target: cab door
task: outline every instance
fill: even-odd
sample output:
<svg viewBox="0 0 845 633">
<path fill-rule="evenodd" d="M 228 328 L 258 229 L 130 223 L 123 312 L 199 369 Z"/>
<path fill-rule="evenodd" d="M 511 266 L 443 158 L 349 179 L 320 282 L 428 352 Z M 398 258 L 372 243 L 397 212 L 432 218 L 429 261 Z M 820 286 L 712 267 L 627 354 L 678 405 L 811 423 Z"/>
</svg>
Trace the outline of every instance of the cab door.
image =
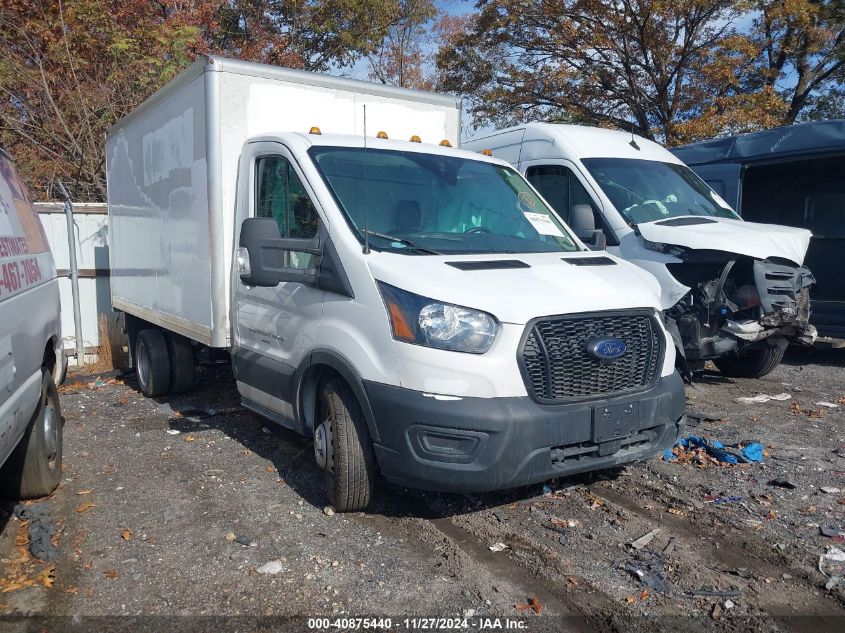
<svg viewBox="0 0 845 633">
<path fill-rule="evenodd" d="M 288 281 L 272 287 L 251 286 L 244 283 L 235 269 L 232 279 L 233 289 L 233 364 L 238 387 L 248 406 L 286 425 L 295 427 L 292 390 L 293 376 L 315 336 L 321 317 L 324 292 L 311 284 Z M 272 218 L 277 224 L 280 238 L 314 238 L 325 232 L 325 224 L 315 202 L 315 197 L 302 174 L 292 153 L 281 143 L 261 142 L 246 145 L 239 166 L 238 227 L 247 218 Z M 312 267 L 314 255 L 289 251 L 279 252 L 284 268 L 304 270 Z"/>
<path fill-rule="evenodd" d="M 525 174 L 526 178 L 540 193 L 569 227 L 579 233 L 580 227 L 573 226 L 572 208 L 580 204 L 589 206 L 593 215 L 594 229 L 601 229 L 605 236 L 607 246 L 618 246 L 618 238 L 603 215 L 598 196 L 594 195 L 589 185 L 582 181 L 577 171 L 569 161 L 561 159 L 542 159 L 544 160 L 524 161 L 520 163 L 520 170 Z"/>
</svg>

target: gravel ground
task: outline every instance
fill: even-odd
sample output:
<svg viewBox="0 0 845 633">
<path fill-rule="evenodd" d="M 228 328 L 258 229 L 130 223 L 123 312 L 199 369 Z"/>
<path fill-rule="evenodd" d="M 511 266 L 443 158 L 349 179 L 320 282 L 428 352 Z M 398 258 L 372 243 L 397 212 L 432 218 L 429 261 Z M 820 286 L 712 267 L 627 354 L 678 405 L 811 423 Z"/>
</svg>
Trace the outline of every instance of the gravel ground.
<svg viewBox="0 0 845 633">
<path fill-rule="evenodd" d="M 0 505 L 0 630 L 133 629 L 267 630 L 308 629 L 307 620 L 276 619 L 291 616 L 390 616 L 394 630 L 425 629 L 424 623 L 404 623 L 404 616 L 466 616 L 469 629 L 482 629 L 485 621 L 528 630 L 686 630 L 693 627 L 732 630 L 842 630 L 845 601 L 844 563 L 819 559 L 832 547 L 845 550 L 837 529 L 845 529 L 845 351 L 790 353 L 776 372 L 761 380 L 729 379 L 708 371 L 687 387 L 688 405 L 702 417 L 688 432 L 730 444 L 757 441 L 766 448 L 762 464 L 724 466 L 695 455 L 672 461 L 654 460 L 622 469 L 494 494 L 450 495 L 410 491 L 382 484 L 371 512 L 344 515 L 328 512 L 310 443 L 241 408 L 227 364 L 204 365 L 198 389 L 188 395 L 149 401 L 140 395 L 132 379 L 74 375 L 60 392 L 66 421 L 64 481 L 45 507 L 57 530 L 58 561 L 48 564 L 27 556 L 28 523 L 15 518 L 11 502 Z M 789 400 L 746 404 L 736 398 L 788 392 Z M 639 551 L 630 544 L 653 530 L 660 530 Z M 771 485 L 778 478 L 794 488 Z"/>
</svg>

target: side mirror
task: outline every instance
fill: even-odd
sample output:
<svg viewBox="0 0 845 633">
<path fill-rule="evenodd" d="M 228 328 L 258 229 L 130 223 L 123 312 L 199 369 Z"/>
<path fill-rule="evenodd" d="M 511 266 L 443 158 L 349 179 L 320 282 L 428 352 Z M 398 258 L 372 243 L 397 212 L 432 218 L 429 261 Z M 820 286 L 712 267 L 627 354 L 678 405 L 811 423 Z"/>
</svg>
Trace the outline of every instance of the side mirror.
<svg viewBox="0 0 845 633">
<path fill-rule="evenodd" d="M 271 218 L 248 218 L 243 221 L 240 234 L 239 247 L 236 257 L 238 272 L 243 283 L 250 286 L 273 287 L 282 282 L 295 282 L 316 285 L 319 270 L 315 267 L 307 269 L 292 268 L 287 263 L 290 252 L 310 254 L 317 257 L 321 254 L 319 239 L 282 239 L 276 221 Z"/>
<path fill-rule="evenodd" d="M 595 229 L 590 231 L 583 231 L 578 237 L 592 250 L 605 250 L 607 243 L 606 235 L 604 233 L 601 229 Z"/>
<path fill-rule="evenodd" d="M 593 250 L 604 250 L 606 247 L 606 237 L 603 230 L 596 228 L 594 213 L 592 207 L 586 204 L 576 204 L 571 207 L 570 214 L 571 227 L 579 238 L 589 247 Z"/>
</svg>

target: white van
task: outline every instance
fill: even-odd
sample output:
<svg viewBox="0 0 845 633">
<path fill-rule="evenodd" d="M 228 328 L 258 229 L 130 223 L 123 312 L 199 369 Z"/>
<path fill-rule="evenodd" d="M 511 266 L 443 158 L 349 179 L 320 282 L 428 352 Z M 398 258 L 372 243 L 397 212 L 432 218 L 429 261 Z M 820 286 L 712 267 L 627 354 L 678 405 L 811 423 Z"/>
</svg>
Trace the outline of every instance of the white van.
<svg viewBox="0 0 845 633">
<path fill-rule="evenodd" d="M 809 286 L 815 281 L 809 270 L 802 266 L 811 235 L 808 230 L 742 221 L 729 205 L 676 157 L 657 143 L 623 132 L 584 126 L 531 123 L 480 136 L 464 144 L 465 149 L 489 153 L 516 166 L 585 243 L 598 250 L 604 249 L 651 272 L 660 283 L 665 322 L 677 345 L 679 365 L 685 372 L 702 368 L 706 360 L 712 360 L 722 372 L 730 376 L 761 377 L 777 367 L 789 342 L 812 344 L 817 334 L 809 322 Z"/>
<path fill-rule="evenodd" d="M 648 458 L 674 443 L 685 425 L 683 382 L 674 368 L 674 348 L 661 319 L 657 283 L 650 275 L 615 257 L 590 253 L 518 173 L 504 162 L 452 148 L 459 135 L 459 104 L 454 98 L 216 58 L 203 59 L 111 130 L 107 138 L 112 304 L 124 312 L 141 391 L 152 397 L 189 388 L 197 345 L 229 350 L 242 402 L 255 412 L 314 439 L 315 461 L 325 470 L 328 496 L 338 510 L 358 510 L 369 502 L 376 473 L 406 486 L 449 491 L 497 490 Z"/>
<path fill-rule="evenodd" d="M 51 494 L 61 478 L 63 424 L 56 386 L 61 381 L 65 367 L 60 329 L 60 302 L 56 270 L 43 228 L 9 155 L 0 148 L 0 488 L 5 496 L 12 498 L 33 498 Z"/>
</svg>

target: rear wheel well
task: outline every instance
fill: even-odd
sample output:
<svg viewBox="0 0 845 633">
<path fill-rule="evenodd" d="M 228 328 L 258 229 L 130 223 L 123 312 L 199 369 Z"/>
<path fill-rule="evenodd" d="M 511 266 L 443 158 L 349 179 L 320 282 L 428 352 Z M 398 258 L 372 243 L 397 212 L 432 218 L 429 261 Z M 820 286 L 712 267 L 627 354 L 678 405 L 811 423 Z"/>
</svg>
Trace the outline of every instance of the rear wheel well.
<svg viewBox="0 0 845 633">
<path fill-rule="evenodd" d="M 56 365 L 55 340 L 51 338 L 46 345 L 41 366 L 48 371 L 53 376 Z"/>
</svg>

